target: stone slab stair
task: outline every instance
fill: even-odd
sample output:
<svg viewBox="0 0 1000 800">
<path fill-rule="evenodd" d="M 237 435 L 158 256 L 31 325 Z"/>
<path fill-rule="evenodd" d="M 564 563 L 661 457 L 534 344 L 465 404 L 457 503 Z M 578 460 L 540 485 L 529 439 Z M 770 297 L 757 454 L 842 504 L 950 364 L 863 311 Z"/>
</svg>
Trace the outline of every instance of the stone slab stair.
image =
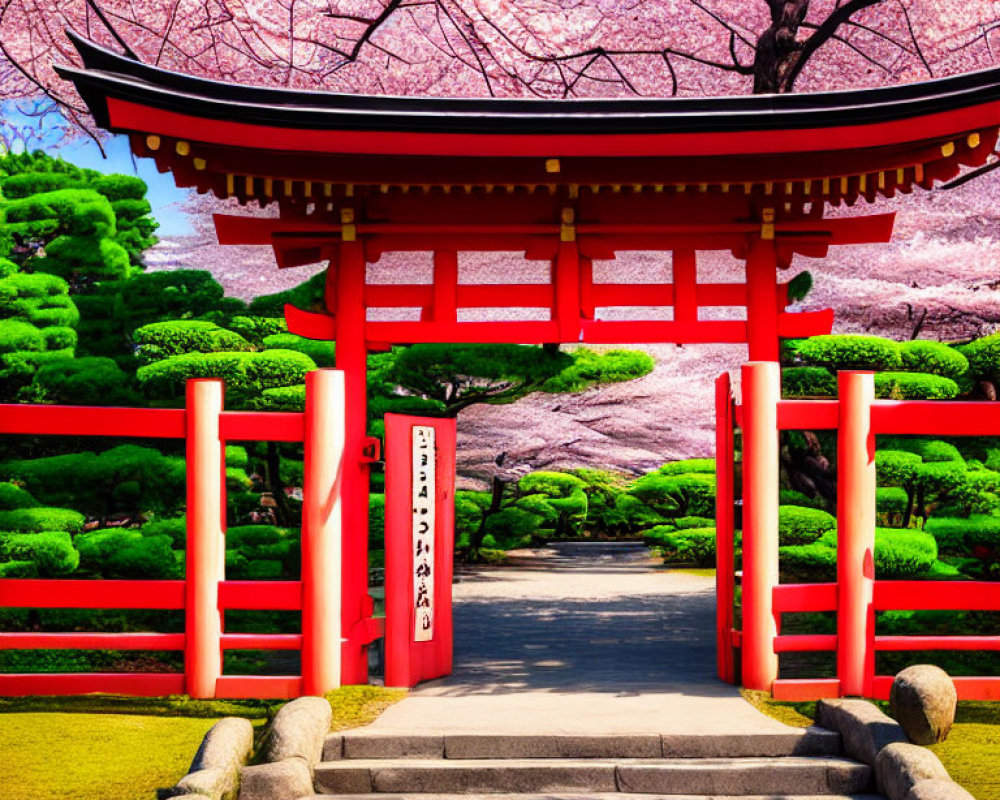
<svg viewBox="0 0 1000 800">
<path fill-rule="evenodd" d="M 315 772 L 315 800 L 559 800 L 722 800 L 727 797 L 757 800 L 877 800 L 871 767 L 843 756 L 839 734 L 816 728 L 773 734 L 721 735 L 455 735 L 433 736 L 379 734 L 361 731 L 330 735 L 325 742 L 324 757 Z"/>
</svg>

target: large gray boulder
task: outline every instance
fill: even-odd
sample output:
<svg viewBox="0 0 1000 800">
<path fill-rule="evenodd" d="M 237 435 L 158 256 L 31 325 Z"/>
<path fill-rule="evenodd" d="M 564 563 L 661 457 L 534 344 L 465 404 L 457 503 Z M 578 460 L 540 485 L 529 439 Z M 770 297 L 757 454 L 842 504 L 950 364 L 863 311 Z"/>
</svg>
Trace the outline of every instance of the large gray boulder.
<svg viewBox="0 0 1000 800">
<path fill-rule="evenodd" d="M 936 755 L 927 749 L 914 744 L 897 742 L 888 745 L 881 750 L 876 761 L 875 770 L 878 789 L 890 800 L 906 800 L 912 789 L 923 780 L 950 781 L 948 773 Z"/>
<path fill-rule="evenodd" d="M 917 665 L 906 668 L 896 675 L 891 688 L 890 699 L 890 709 L 893 717 L 899 722 L 910 741 L 915 744 L 928 745 L 940 742 L 946 739 L 954 721 L 957 705 L 957 693 L 954 683 L 945 671 L 934 665 Z"/>
<path fill-rule="evenodd" d="M 907 741 L 905 734 L 898 723 L 886 715 L 873 704 L 865 700 L 855 699 L 825 699 L 818 702 L 816 721 L 819 726 L 839 732 L 842 737 L 845 750 L 848 755 L 873 767 L 880 751 L 889 744 Z"/>
<path fill-rule="evenodd" d="M 284 705 L 276 714 L 266 734 L 257 760 L 261 762 L 276 762 L 291 758 L 301 758 L 311 771 L 322 758 L 324 740 L 331 726 L 332 712 L 329 702 L 321 697 L 301 697 Z"/>
<path fill-rule="evenodd" d="M 930 779 L 918 782 L 914 785 L 906 796 L 906 800 L 975 800 L 974 796 L 956 783 L 950 780 Z"/>
</svg>

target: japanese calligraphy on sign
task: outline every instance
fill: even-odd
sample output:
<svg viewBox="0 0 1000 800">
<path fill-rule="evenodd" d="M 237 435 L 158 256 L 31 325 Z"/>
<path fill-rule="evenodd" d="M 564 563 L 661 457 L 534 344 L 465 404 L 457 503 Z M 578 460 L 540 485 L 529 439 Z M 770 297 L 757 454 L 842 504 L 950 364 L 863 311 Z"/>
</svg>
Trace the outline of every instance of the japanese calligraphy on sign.
<svg viewBox="0 0 1000 800">
<path fill-rule="evenodd" d="M 436 494 L 435 477 L 436 461 L 435 428 L 426 426 L 414 426 L 412 430 L 412 514 L 414 642 L 433 640 L 434 612 L 434 564 L 435 506 Z"/>
</svg>

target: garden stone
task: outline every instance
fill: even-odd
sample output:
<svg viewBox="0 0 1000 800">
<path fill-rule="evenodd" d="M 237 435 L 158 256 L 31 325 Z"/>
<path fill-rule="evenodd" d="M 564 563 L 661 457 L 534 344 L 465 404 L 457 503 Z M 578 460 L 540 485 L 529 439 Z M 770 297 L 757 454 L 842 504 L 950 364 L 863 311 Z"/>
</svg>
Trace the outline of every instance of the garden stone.
<svg viewBox="0 0 1000 800">
<path fill-rule="evenodd" d="M 975 800 L 974 796 L 952 780 L 929 779 L 917 782 L 906 796 L 906 800 Z"/>
<path fill-rule="evenodd" d="M 244 767 L 241 772 L 240 800 L 295 800 L 299 798 L 312 796 L 314 792 L 310 768 L 302 758 L 295 757 L 276 762 Z"/>
<path fill-rule="evenodd" d="M 945 741 L 954 721 L 957 705 L 957 692 L 953 682 L 945 671 L 934 665 L 914 665 L 903 670 L 894 678 L 890 695 L 890 707 L 892 715 L 900 724 L 911 742 L 920 745 L 928 745 Z"/>
<path fill-rule="evenodd" d="M 321 697 L 302 697 L 288 703 L 277 712 L 265 736 L 259 761 L 276 762 L 291 758 L 301 758 L 310 771 L 321 759 L 325 737 L 331 726 L 332 712 L 329 702 Z"/>
<path fill-rule="evenodd" d="M 248 759 L 253 744 L 253 729 L 249 720 L 238 718 L 224 718 L 214 725 L 204 737 L 187 774 L 173 787 L 158 791 L 160 799 L 195 795 L 212 800 L 236 800 L 239 783 L 239 769 Z"/>
<path fill-rule="evenodd" d="M 876 764 L 876 781 L 879 790 L 891 800 L 905 800 L 913 787 L 921 781 L 932 780 L 949 781 L 949 775 L 937 756 L 929 750 L 914 744 L 897 742 L 888 745 L 880 751 Z"/>
<path fill-rule="evenodd" d="M 879 753 L 884 747 L 892 743 L 908 741 L 900 725 L 882 712 L 873 704 L 867 701 L 858 699 L 825 699 L 818 702 L 816 721 L 819 726 L 841 733 L 846 753 L 856 759 L 874 767 Z"/>
</svg>

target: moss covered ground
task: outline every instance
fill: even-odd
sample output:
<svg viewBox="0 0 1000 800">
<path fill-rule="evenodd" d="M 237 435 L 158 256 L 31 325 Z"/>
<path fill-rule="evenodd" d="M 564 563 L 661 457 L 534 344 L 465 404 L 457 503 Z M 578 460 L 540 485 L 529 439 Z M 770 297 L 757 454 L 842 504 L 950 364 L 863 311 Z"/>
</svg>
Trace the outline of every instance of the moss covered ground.
<svg viewBox="0 0 1000 800">
<path fill-rule="evenodd" d="M 171 786 L 185 773 L 204 734 L 222 716 L 248 717 L 259 728 L 279 709 L 281 702 L 197 701 L 186 698 L 133 698 L 104 695 L 64 698 L 0 698 L 0 800 L 153 800 L 157 788 Z M 406 695 L 404 691 L 361 686 L 344 688 L 328 695 L 333 711 L 333 731 L 370 723 L 386 708 Z"/>
<path fill-rule="evenodd" d="M 1000 702 L 960 702 L 956 716 L 956 721 L 947 740 L 930 748 L 937 754 L 953 779 L 965 788 L 978 800 L 994 800 L 1000 796 L 1000 774 L 995 767 L 1000 761 Z M 743 697 L 764 714 L 790 725 L 800 727 L 810 725 L 815 715 L 815 703 L 790 703 L 774 701 L 766 692 L 752 692 L 743 690 Z M 878 704 L 888 713 L 887 703 Z"/>
</svg>

